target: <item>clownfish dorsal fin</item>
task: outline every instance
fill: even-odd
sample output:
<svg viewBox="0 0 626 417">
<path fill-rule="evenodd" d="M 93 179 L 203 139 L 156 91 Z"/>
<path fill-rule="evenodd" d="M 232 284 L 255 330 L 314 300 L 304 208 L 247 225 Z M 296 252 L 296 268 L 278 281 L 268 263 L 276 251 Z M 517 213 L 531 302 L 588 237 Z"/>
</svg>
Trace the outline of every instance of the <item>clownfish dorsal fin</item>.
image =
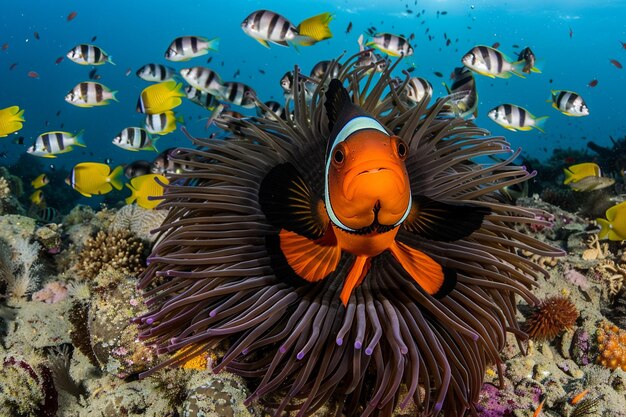
<svg viewBox="0 0 626 417">
<path fill-rule="evenodd" d="M 339 116 L 348 106 L 353 105 L 348 92 L 343 86 L 341 82 L 337 79 L 332 79 L 330 82 L 329 87 L 325 94 L 326 100 L 324 104 L 328 120 L 328 127 L 330 132 L 332 132 L 338 120 Z"/>
</svg>

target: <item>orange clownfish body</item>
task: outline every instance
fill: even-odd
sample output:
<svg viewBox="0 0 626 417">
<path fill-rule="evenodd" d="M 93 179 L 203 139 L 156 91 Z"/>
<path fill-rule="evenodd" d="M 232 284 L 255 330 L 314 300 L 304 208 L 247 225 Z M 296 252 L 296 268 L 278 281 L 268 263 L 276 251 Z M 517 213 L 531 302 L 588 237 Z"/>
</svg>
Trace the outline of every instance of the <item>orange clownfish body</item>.
<svg viewBox="0 0 626 417">
<path fill-rule="evenodd" d="M 258 198 L 269 223 L 280 228 L 277 245 L 278 249 L 271 257 L 286 264 L 299 277 L 309 282 L 321 281 L 335 271 L 344 252 L 355 256 L 345 280 L 339 297 L 346 306 L 353 291 L 367 275 L 373 258 L 387 250 L 419 286 L 430 295 L 444 296 L 453 289 L 456 282 L 456 271 L 441 266 L 427 254 L 397 240 L 400 226 L 427 239 L 451 241 L 467 236 L 480 227 L 488 209 L 479 206 L 455 205 L 435 201 L 425 196 L 412 196 L 410 180 L 405 164 L 410 148 L 401 138 L 389 134 L 381 124 L 352 103 L 347 92 L 338 80 L 333 80 L 326 95 L 326 105 L 331 133 L 326 152 L 324 186 L 322 195 L 314 193 L 295 167 L 288 163 L 278 165 L 267 174 L 261 185 Z M 451 223 L 448 215 L 457 217 Z"/>
</svg>

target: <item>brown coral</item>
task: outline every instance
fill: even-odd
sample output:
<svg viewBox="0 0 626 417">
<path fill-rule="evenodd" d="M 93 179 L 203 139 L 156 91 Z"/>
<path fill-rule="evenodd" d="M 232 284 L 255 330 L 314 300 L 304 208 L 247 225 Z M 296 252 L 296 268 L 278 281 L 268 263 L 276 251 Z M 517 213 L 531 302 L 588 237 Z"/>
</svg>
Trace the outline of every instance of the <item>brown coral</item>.
<svg viewBox="0 0 626 417">
<path fill-rule="evenodd" d="M 614 370 L 620 368 L 626 372 L 626 331 L 608 322 L 603 322 L 599 327 L 597 333 L 598 350 L 599 354 L 597 360 L 597 362 L 607 368 Z"/>
<path fill-rule="evenodd" d="M 85 245 L 79 256 L 78 273 L 85 278 L 95 278 L 101 270 L 110 266 L 117 271 L 127 274 L 135 276 L 142 272 L 145 267 L 145 250 L 144 245 L 141 240 L 124 230 L 119 230 L 115 231 L 101 231 L 94 237 L 89 239 Z"/>
<path fill-rule="evenodd" d="M 554 339 L 560 332 L 573 326 L 579 314 L 575 306 L 569 298 L 560 296 L 552 296 L 544 300 L 527 320 L 525 324 L 525 330 L 531 339 L 541 341 L 549 341 Z"/>
</svg>

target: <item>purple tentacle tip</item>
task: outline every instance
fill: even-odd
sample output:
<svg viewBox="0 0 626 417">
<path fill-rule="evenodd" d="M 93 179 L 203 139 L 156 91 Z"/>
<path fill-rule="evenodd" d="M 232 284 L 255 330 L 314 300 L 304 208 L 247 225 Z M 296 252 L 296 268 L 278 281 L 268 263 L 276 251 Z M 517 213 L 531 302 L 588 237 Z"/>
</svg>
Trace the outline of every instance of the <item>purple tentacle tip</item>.
<svg viewBox="0 0 626 417">
<path fill-rule="evenodd" d="M 336 340 L 336 344 L 339 346 L 341 346 L 343 343 L 343 339 L 341 338 L 337 338 Z"/>
<path fill-rule="evenodd" d="M 281 347 L 280 345 L 279 352 L 284 354 L 285 352 L 286 354 L 287 349 L 283 344 Z"/>
<path fill-rule="evenodd" d="M 357 340 L 358 341 L 355 341 L 354 345 L 355 349 L 361 349 L 362 345 L 362 342 Z"/>
<path fill-rule="evenodd" d="M 368 347 L 368 348 L 365 349 L 365 354 L 369 356 L 371 356 L 373 352 L 373 349 Z"/>
<path fill-rule="evenodd" d="M 216 310 L 211 310 L 209 314 L 210 317 L 215 317 L 217 314 Z"/>
<path fill-rule="evenodd" d="M 151 318 L 147 318 L 145 321 L 146 323 L 150 325 L 154 323 L 154 318 L 150 317 Z"/>
<path fill-rule="evenodd" d="M 299 352 L 296 356 L 297 360 L 300 360 L 304 358 L 305 354 L 305 353 L 301 351 L 302 352 Z"/>
<path fill-rule="evenodd" d="M 433 410 L 433 414 L 437 414 L 442 408 L 443 406 L 443 402 L 437 402 L 434 407 Z"/>
</svg>

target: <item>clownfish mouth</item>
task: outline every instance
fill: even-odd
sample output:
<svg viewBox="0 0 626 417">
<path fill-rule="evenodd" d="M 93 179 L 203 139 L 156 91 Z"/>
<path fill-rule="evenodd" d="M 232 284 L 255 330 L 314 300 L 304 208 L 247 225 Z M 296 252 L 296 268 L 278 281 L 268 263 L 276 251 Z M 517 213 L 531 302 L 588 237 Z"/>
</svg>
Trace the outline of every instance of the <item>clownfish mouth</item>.
<svg viewBox="0 0 626 417">
<path fill-rule="evenodd" d="M 346 232 L 351 234 L 364 235 L 374 233 L 382 234 L 392 230 L 399 225 L 384 225 L 379 223 L 378 218 L 378 214 L 380 211 L 381 206 L 380 201 L 377 201 L 374 206 L 372 210 L 374 214 L 374 221 L 370 225 L 353 230 L 348 230 L 338 226 L 337 227 Z"/>
</svg>

